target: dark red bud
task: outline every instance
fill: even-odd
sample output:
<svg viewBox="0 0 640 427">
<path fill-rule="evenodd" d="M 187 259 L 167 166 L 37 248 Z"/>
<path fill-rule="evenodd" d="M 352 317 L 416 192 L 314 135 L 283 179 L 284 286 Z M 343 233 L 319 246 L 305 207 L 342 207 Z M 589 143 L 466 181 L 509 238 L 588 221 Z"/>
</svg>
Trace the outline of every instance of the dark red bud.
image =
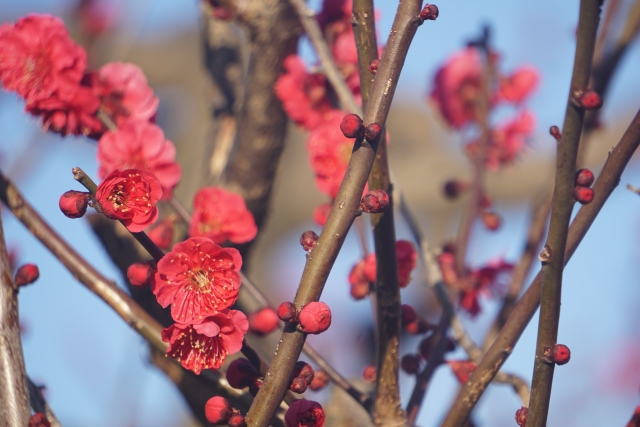
<svg viewBox="0 0 640 427">
<path fill-rule="evenodd" d="M 602 101 L 599 95 L 594 91 L 590 89 L 586 89 L 581 95 L 579 99 L 581 106 L 587 110 L 596 110 L 602 107 Z"/>
<path fill-rule="evenodd" d="M 560 344 L 556 344 L 551 348 L 545 347 L 543 351 L 544 351 L 544 355 L 549 361 L 558 365 L 563 365 L 569 362 L 571 354 L 570 350 L 566 345 Z"/>
<path fill-rule="evenodd" d="M 127 277 L 132 286 L 138 287 L 142 287 L 146 286 L 150 284 L 154 278 L 156 271 L 155 261 L 148 261 L 146 262 L 141 262 L 135 263 L 129 266 L 127 270 Z"/>
<path fill-rule="evenodd" d="M 330 380 L 326 372 L 322 370 L 315 371 L 314 377 L 312 381 L 309 385 L 309 389 L 314 391 L 318 391 L 322 389 L 327 386 Z"/>
<path fill-rule="evenodd" d="M 354 114 L 349 114 L 344 116 L 340 125 L 340 128 L 346 138 L 360 138 L 364 135 L 365 131 L 362 119 L 358 115 Z"/>
<path fill-rule="evenodd" d="M 453 200 L 457 198 L 466 190 L 468 186 L 464 183 L 456 180 L 449 180 L 444 184 L 443 188 L 443 192 L 446 198 Z"/>
<path fill-rule="evenodd" d="M 298 361 L 294 367 L 293 376 L 294 378 L 298 377 L 303 379 L 308 386 L 313 381 L 314 375 L 314 371 L 312 367 L 307 363 L 303 361 Z"/>
<path fill-rule="evenodd" d="M 207 401 L 205 407 L 205 416 L 209 422 L 215 425 L 222 425 L 227 424 L 232 414 L 232 409 L 231 405 L 228 400 L 222 397 L 218 396 L 214 396 Z"/>
<path fill-rule="evenodd" d="M 401 360 L 401 366 L 402 370 L 409 374 L 416 374 L 419 370 L 421 362 L 421 357 L 417 354 L 409 354 L 404 356 Z"/>
<path fill-rule="evenodd" d="M 60 209 L 64 215 L 70 218 L 79 218 L 85 215 L 90 199 L 90 194 L 87 192 L 82 192 L 71 190 L 64 193 L 59 200 L 59 205 Z"/>
<path fill-rule="evenodd" d="M 237 389 L 242 389 L 254 383 L 260 376 L 260 374 L 256 367 L 247 360 L 240 358 L 230 363 L 226 373 L 226 379 L 230 386 Z"/>
<path fill-rule="evenodd" d="M 287 323 L 293 323 L 297 321 L 297 312 L 296 308 L 294 304 L 290 302 L 283 302 L 277 307 L 277 312 L 279 319 Z"/>
<path fill-rule="evenodd" d="M 232 415 L 228 422 L 228 426 L 231 427 L 246 427 L 246 421 L 244 416 L 240 414 L 235 414 L 233 415 Z"/>
<path fill-rule="evenodd" d="M 501 217 L 497 214 L 493 212 L 488 211 L 484 211 L 481 216 L 483 223 L 487 229 L 491 231 L 495 231 L 500 228 L 501 224 Z"/>
<path fill-rule="evenodd" d="M 31 416 L 29 420 L 28 427 L 50 427 L 51 423 L 49 422 L 44 414 L 40 412 L 36 412 Z"/>
<path fill-rule="evenodd" d="M 426 20 L 436 20 L 439 15 L 439 11 L 437 6 L 432 4 L 425 4 L 424 8 L 422 10 L 419 15 L 421 19 Z"/>
<path fill-rule="evenodd" d="M 432 341 L 432 337 L 429 337 L 422 340 L 419 345 L 419 351 L 420 355 L 425 359 L 423 360 L 428 360 L 433 345 Z"/>
<path fill-rule="evenodd" d="M 369 213 L 380 213 L 386 210 L 390 203 L 388 194 L 382 190 L 373 190 L 362 197 L 360 207 L 364 212 Z"/>
<path fill-rule="evenodd" d="M 362 375 L 364 380 L 371 383 L 376 381 L 377 371 L 376 367 L 372 365 L 369 365 L 364 368 Z"/>
<path fill-rule="evenodd" d="M 522 427 L 526 427 L 526 425 L 528 414 L 529 411 L 527 407 L 522 406 L 521 408 L 516 411 L 515 415 L 515 419 L 517 424 Z"/>
<path fill-rule="evenodd" d="M 379 63 L 380 63 L 379 59 L 373 59 L 368 66 L 369 71 L 373 74 L 377 74 L 376 73 L 379 67 Z"/>
<path fill-rule="evenodd" d="M 249 385 L 249 391 L 251 395 L 255 397 L 257 394 L 262 385 L 263 381 L 260 379 L 258 379 Z"/>
<path fill-rule="evenodd" d="M 576 172 L 575 184 L 578 186 L 589 187 L 593 184 L 595 178 L 593 173 L 589 169 L 581 169 Z"/>
<path fill-rule="evenodd" d="M 561 133 L 558 127 L 558 126 L 553 125 L 555 126 L 551 126 L 549 130 L 550 134 L 557 140 L 560 140 L 561 136 Z"/>
<path fill-rule="evenodd" d="M 584 205 L 589 203 L 593 200 L 594 194 L 593 189 L 587 187 L 579 186 L 574 187 L 574 194 L 576 201 Z"/>
<path fill-rule="evenodd" d="M 26 286 L 36 281 L 39 277 L 39 270 L 36 264 L 25 264 L 18 268 L 14 278 L 14 283 L 16 287 Z"/>
<path fill-rule="evenodd" d="M 253 313 L 248 317 L 249 325 L 249 330 L 253 333 L 259 335 L 265 335 L 274 331 L 279 326 L 279 317 L 275 310 L 269 307 L 266 307 Z"/>
<path fill-rule="evenodd" d="M 422 319 L 419 318 L 414 321 L 409 323 L 405 326 L 405 330 L 410 334 L 415 335 L 423 334 L 435 329 L 434 325 Z"/>
<path fill-rule="evenodd" d="M 300 244 L 301 244 L 304 250 L 308 252 L 312 250 L 315 246 L 319 237 L 315 232 L 311 231 L 305 231 L 301 236 L 300 240 Z"/>
<path fill-rule="evenodd" d="M 307 388 L 307 384 L 304 379 L 297 377 L 292 380 L 290 387 L 290 390 L 296 393 L 300 394 L 305 392 Z"/>
<path fill-rule="evenodd" d="M 401 323 L 403 327 L 413 322 L 417 319 L 417 315 L 414 309 L 410 305 L 406 304 L 402 304 L 401 307 Z"/>
<path fill-rule="evenodd" d="M 369 141 L 376 140 L 380 135 L 381 131 L 381 127 L 376 123 L 370 123 L 366 128 L 364 134 L 367 140 L 371 140 Z"/>
</svg>

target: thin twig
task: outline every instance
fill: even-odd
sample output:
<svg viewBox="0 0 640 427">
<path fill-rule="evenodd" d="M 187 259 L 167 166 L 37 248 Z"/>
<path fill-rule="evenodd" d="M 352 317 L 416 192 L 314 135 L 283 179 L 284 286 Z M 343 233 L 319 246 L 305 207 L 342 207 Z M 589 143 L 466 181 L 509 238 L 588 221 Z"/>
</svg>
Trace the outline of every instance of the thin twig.
<svg viewBox="0 0 640 427">
<path fill-rule="evenodd" d="M 46 416 L 47 420 L 50 424 L 50 427 L 63 427 L 45 400 L 41 390 L 29 377 L 27 377 L 30 405 L 34 412 L 38 412 L 42 413 Z"/>
<path fill-rule="evenodd" d="M 538 309 L 540 302 L 541 287 L 540 272 L 536 277 L 519 301 L 505 325 L 461 390 L 441 427 L 456 427 L 462 425 L 469 417 L 472 410 L 490 382 L 511 353 L 522 333 Z M 594 193 L 594 199 L 587 205 L 582 206 L 575 217 L 569 229 L 564 263 L 567 264 L 606 201 L 618 184 L 623 171 L 640 143 L 640 110 L 638 112 L 618 144 L 610 150 L 608 158 L 593 187 Z"/>
</svg>

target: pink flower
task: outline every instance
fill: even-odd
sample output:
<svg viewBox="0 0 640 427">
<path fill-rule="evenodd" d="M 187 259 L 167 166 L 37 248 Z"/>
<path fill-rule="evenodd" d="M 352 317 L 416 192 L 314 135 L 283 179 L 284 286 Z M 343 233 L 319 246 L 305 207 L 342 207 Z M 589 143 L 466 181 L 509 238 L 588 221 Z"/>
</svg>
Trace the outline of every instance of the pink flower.
<svg viewBox="0 0 640 427">
<path fill-rule="evenodd" d="M 193 323 L 186 324 L 176 323 L 162 331 L 162 340 L 169 343 L 167 355 L 180 361 L 183 367 L 198 374 L 204 369 L 219 369 L 225 361 L 227 356 L 239 352 L 248 329 L 248 322 L 245 315 L 241 312 L 236 310 L 224 310 L 197 320 Z"/>
<path fill-rule="evenodd" d="M 135 168 L 149 171 L 155 175 L 162 186 L 163 194 L 162 200 L 167 200 L 171 198 L 173 190 L 180 180 L 181 176 L 181 166 L 175 161 L 176 151 L 172 142 L 165 139 L 162 129 L 155 125 L 147 122 L 137 122 L 133 123 L 125 123 L 115 131 L 108 131 L 100 139 L 98 143 L 98 160 L 100 164 L 99 174 L 102 178 L 115 169 Z"/>
<path fill-rule="evenodd" d="M 134 64 L 115 62 L 105 64 L 98 73 L 92 74 L 94 92 L 101 98 L 103 111 L 109 115 L 116 124 L 120 125 L 137 121 L 147 122 L 153 119 L 156 113 L 159 102 L 153 91 L 148 85 L 146 77 L 141 69 Z"/>
<path fill-rule="evenodd" d="M 434 86 L 430 97 L 435 103 L 444 119 L 454 128 L 460 128 L 466 124 L 476 120 L 476 104 L 481 88 L 483 70 L 481 57 L 477 49 L 469 47 L 452 55 L 437 72 L 434 79 Z"/>
<path fill-rule="evenodd" d="M 201 236 L 206 237 L 220 244 L 228 240 L 234 243 L 245 243 L 256 237 L 257 229 L 253 215 L 246 207 L 244 199 L 238 194 L 216 187 L 207 187 L 199 190 L 194 197 L 194 209 L 189 230 L 190 236 Z"/>
<path fill-rule="evenodd" d="M 447 361 L 447 363 L 458 380 L 462 384 L 466 383 L 468 379 L 471 374 L 476 368 L 476 364 L 469 360 L 453 360 L 451 361 Z"/>
<path fill-rule="evenodd" d="M 286 427 L 324 427 L 325 415 L 322 406 L 317 402 L 304 399 L 292 401 L 285 415 L 285 421 Z"/>
<path fill-rule="evenodd" d="M 328 218 L 332 205 L 332 203 L 326 203 L 317 206 L 314 210 L 313 214 L 313 218 L 316 223 L 321 226 L 324 226 Z"/>
<path fill-rule="evenodd" d="M 500 80 L 500 86 L 499 93 L 501 98 L 509 102 L 520 103 L 529 96 L 531 95 L 538 85 L 540 77 L 537 69 L 531 66 L 522 66 L 515 71 L 512 75 L 503 77 Z"/>
<path fill-rule="evenodd" d="M 415 268 L 417 260 L 417 253 L 412 243 L 404 240 L 400 240 L 396 242 L 396 248 L 398 264 L 398 272 L 399 286 L 403 288 L 409 284 L 411 279 L 411 271 Z M 377 268 L 376 267 L 376 258 L 375 253 L 371 253 L 365 259 L 360 261 L 353 267 L 349 276 L 349 281 L 352 287 L 360 285 L 365 281 L 373 285 L 376 281 Z"/>
<path fill-rule="evenodd" d="M 269 307 L 265 307 L 253 313 L 249 317 L 249 327 L 251 332 L 258 335 L 265 335 L 270 333 L 277 329 L 279 324 L 279 317 L 275 310 Z"/>
<path fill-rule="evenodd" d="M 170 217 L 164 220 L 163 220 L 156 224 L 150 229 L 147 232 L 148 237 L 163 251 L 169 249 L 173 238 L 174 230 L 174 219 Z"/>
<path fill-rule="evenodd" d="M 238 251 L 233 248 L 222 248 L 206 237 L 191 237 L 185 241 L 174 245 L 172 251 L 168 253 L 158 262 L 156 275 L 152 290 L 156 296 L 159 304 L 163 307 L 171 306 L 171 315 L 177 322 L 188 323 L 228 308 L 236 301 L 241 281 L 239 272 L 243 262 Z"/>
<path fill-rule="evenodd" d="M 0 27 L 0 80 L 6 90 L 15 91 L 29 103 L 46 99 L 55 94 L 65 103 L 74 97 L 86 67 L 86 52 L 71 40 L 63 23 L 58 17 L 32 14 L 18 20 L 15 24 L 5 24 Z"/>
<path fill-rule="evenodd" d="M 157 220 L 158 214 L 156 203 L 162 198 L 162 189 L 159 182 L 152 173 L 136 169 L 114 170 L 101 182 L 96 191 L 96 201 L 100 204 L 103 214 L 112 219 L 121 220 L 127 229 L 132 232 L 138 232 L 142 231 Z"/>
<path fill-rule="evenodd" d="M 291 120 L 308 130 L 314 129 L 323 122 L 325 115 L 332 109 L 326 91 L 326 78 L 321 74 L 308 74 L 304 64 L 298 55 L 290 55 L 284 61 L 285 73 L 276 81 L 274 89 L 276 94 L 283 104 L 283 108 Z"/>
</svg>

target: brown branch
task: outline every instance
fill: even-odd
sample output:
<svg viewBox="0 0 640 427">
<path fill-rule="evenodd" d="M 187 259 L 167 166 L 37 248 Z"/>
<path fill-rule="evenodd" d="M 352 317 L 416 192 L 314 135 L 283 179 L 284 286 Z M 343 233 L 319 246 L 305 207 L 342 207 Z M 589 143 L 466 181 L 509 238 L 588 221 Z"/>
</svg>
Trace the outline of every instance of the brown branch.
<svg viewBox="0 0 640 427">
<path fill-rule="evenodd" d="M 14 284 L 9 263 L 2 223 L 0 218 L 0 396 L 0 418 L 6 426 L 17 427 L 27 426 L 30 416 L 28 388 L 20 334 L 18 310 L 18 289 Z"/>
<path fill-rule="evenodd" d="M 294 303 L 299 310 L 308 303 L 319 299 L 330 271 L 358 210 L 361 196 L 372 166 L 380 139 L 370 140 L 356 140 L 346 173 L 324 228 L 315 247 L 309 256 Z M 400 4 L 392 28 L 391 34 L 375 79 L 367 111 L 364 117 L 365 126 L 376 122 L 383 129 L 399 77 L 410 43 L 421 21 L 418 16 L 421 1 L 404 1 Z M 247 424 L 253 426 L 266 426 L 281 401 L 288 386 L 288 382 L 305 340 L 305 334 L 297 331 L 291 326 L 286 326 L 277 351 L 264 382 L 247 416 Z"/>
<path fill-rule="evenodd" d="M 521 335 L 540 305 L 541 285 L 541 273 L 538 274 L 513 310 L 510 317 L 492 345 L 460 391 L 451 409 L 441 427 L 454 427 L 462 425 L 470 416 L 471 411 L 498 370 L 504 363 L 511 353 Z M 569 229 L 564 261 L 566 265 L 582 240 L 604 204 L 619 183 L 621 175 L 627 164 L 640 144 L 640 110 L 618 144 L 610 150 L 609 156 L 602 170 L 593 187 L 595 193 L 593 201 L 587 205 L 582 206 L 575 217 Z"/>
<path fill-rule="evenodd" d="M 550 255 L 542 259 L 540 317 L 532 383 L 532 390 L 527 423 L 530 427 L 546 427 L 555 364 L 548 362 L 544 356 L 544 348 L 551 348 L 556 344 L 559 325 L 564 258 L 568 234 L 568 229 L 575 200 L 574 191 L 577 154 L 584 121 L 584 109 L 575 106 L 572 99 L 576 90 L 584 90 L 588 85 L 600 13 L 601 0 L 581 0 L 576 49 L 573 72 L 561 138 L 558 142 L 555 183 L 548 236 L 543 250 Z"/>
<path fill-rule="evenodd" d="M 46 401 L 43 396 L 40 388 L 28 377 L 27 378 L 29 395 L 30 405 L 34 412 L 38 412 L 42 413 L 46 416 L 47 420 L 50 424 L 50 427 L 62 427 L 61 424 Z"/>
</svg>

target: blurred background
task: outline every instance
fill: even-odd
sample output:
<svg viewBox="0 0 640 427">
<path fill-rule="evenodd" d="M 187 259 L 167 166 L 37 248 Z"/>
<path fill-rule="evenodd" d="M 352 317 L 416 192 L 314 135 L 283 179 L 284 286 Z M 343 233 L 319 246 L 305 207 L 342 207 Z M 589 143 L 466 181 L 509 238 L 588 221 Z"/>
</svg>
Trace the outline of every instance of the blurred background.
<svg viewBox="0 0 640 427">
<path fill-rule="evenodd" d="M 397 179 L 433 245 L 439 245 L 455 235 L 464 200 L 451 202 L 442 197 L 442 184 L 450 178 L 469 178 L 472 174 L 458 134 L 450 131 L 426 101 L 435 72 L 448 56 L 478 34 L 483 24 L 492 26 L 492 44 L 501 53 L 501 68 L 507 72 L 525 63 L 535 66 L 541 73 L 541 84 L 529 104 L 537 117 L 536 133 L 526 153 L 511 167 L 489 175 L 487 188 L 505 222 L 498 233 L 475 227 L 469 252 L 472 267 L 500 257 L 515 262 L 519 257 L 528 225 L 531 200 L 548 186 L 553 177 L 555 140 L 547 134 L 550 126 L 562 124 L 573 59 L 579 1 L 556 2 L 549 0 L 530 2 L 464 0 L 439 3 L 440 17 L 420 28 L 410 50 L 388 122 L 391 160 Z M 189 410 L 171 382 L 149 362 L 146 344 L 101 301 L 81 286 L 7 210 L 1 211 L 7 243 L 20 262 L 38 263 L 42 277 L 36 284 L 20 291 L 20 307 L 27 372 L 36 382 L 46 385 L 46 398 L 64 426 L 188 426 L 192 422 Z M 559 340 L 572 348 L 572 362 L 556 370 L 549 423 L 568 427 L 590 425 L 624 426 L 640 401 L 640 290 L 639 275 L 640 198 L 623 187 L 628 183 L 640 186 L 640 166 L 635 158 L 566 270 Z M 197 176 L 205 167 L 201 151 L 211 131 L 212 114 L 219 97 L 203 65 L 201 11 L 198 2 L 159 0 L 94 0 L 103 26 L 95 37 L 80 24 L 77 0 L 27 0 L 0 2 L 0 22 L 13 21 L 29 13 L 51 13 L 63 18 L 75 40 L 87 48 L 92 69 L 111 61 L 133 62 L 144 70 L 161 103 L 156 121 L 178 148 L 178 158 L 188 176 Z M 63 138 L 43 132 L 35 120 L 24 114 L 21 99 L 0 91 L 0 166 L 41 214 L 104 275 L 122 283 L 121 276 L 85 219 L 69 220 L 58 210 L 58 199 L 65 190 L 79 189 L 70 172 L 75 165 L 97 178 L 96 142 L 79 138 Z M 321 230 L 312 220 L 313 208 L 326 200 L 315 188 L 304 145 L 305 134 L 291 125 L 277 178 L 270 216 L 253 251 L 249 274 L 276 303 L 293 298 L 306 259 L 297 241 L 304 230 Z M 361 255 L 356 236 L 348 237 L 322 296 L 333 312 L 333 328 L 309 339 L 346 377 L 359 378 L 365 365 L 373 363 L 371 303 L 351 299 L 346 275 Z M 590 134 L 585 165 L 597 175 L 610 148 L 616 143 L 640 105 L 640 43 L 632 44 L 614 77 L 601 116 L 602 127 Z M 476 426 L 514 426 L 513 414 L 521 404 L 509 386 L 491 385 L 474 414 Z M 423 427 L 438 426 L 459 386 L 450 369 L 440 368 L 433 379 L 418 422 Z M 533 319 L 504 368 L 530 380 L 538 318 Z M 433 297 L 422 283 L 421 264 L 402 295 L 432 321 L 438 314 L 427 310 Z M 499 306 L 490 299 L 483 299 L 480 317 L 462 317 L 476 341 L 480 343 Z M 380 38 L 385 41 L 398 3 L 378 0 Z M 187 207 L 195 191 L 186 175 L 176 194 Z M 315 62 L 313 50 L 303 36 L 299 50 L 309 65 Z M 415 351 L 419 339 L 405 336 L 402 341 L 402 354 Z M 408 399 L 414 379 L 402 373 L 402 395 Z M 309 397 L 325 403 L 332 399 L 330 390 Z M 410 238 L 405 225 L 398 219 L 398 238 Z M 317 10 L 321 1 L 313 0 L 309 5 Z M 465 357 L 460 349 L 453 357 Z"/>
</svg>

